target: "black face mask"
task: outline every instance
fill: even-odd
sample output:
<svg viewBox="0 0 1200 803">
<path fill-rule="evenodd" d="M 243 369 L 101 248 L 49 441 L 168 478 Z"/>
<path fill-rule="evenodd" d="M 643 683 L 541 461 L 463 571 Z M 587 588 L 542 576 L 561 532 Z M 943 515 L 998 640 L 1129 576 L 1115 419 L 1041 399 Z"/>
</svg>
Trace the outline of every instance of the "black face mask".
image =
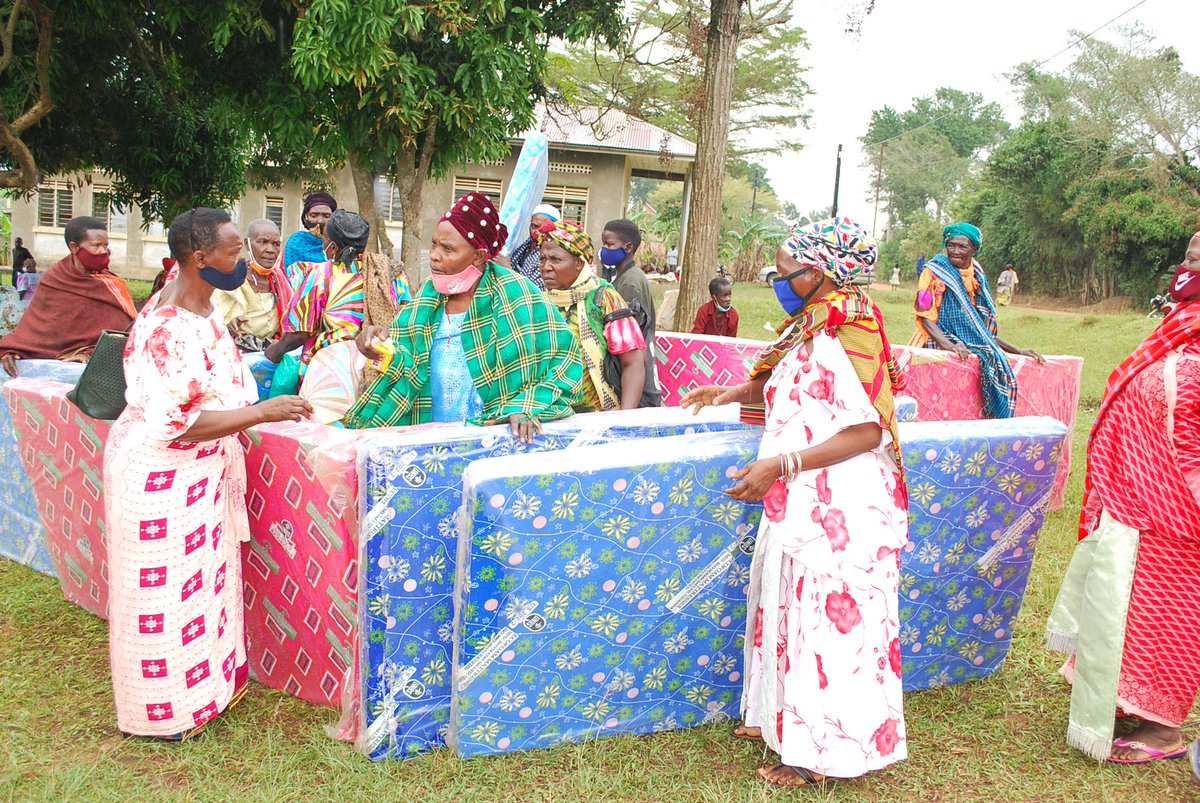
<svg viewBox="0 0 1200 803">
<path fill-rule="evenodd" d="M 232 272 L 228 273 L 223 272 L 214 267 L 207 265 L 199 270 L 199 275 L 205 282 L 218 289 L 226 291 L 232 291 L 240 288 L 247 278 L 248 268 L 248 262 L 244 258 L 238 260 Z"/>
</svg>

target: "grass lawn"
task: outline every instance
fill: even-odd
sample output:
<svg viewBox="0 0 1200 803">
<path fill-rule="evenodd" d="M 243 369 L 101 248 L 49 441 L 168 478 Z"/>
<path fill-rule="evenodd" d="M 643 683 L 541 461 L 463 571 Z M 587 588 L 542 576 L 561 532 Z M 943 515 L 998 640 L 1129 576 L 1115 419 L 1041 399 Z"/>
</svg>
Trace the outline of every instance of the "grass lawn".
<svg viewBox="0 0 1200 803">
<path fill-rule="evenodd" d="M 63 601 L 56 582 L 10 562 L 0 560 L 0 793 L 13 800 L 501 800 L 611 801 L 616 800 L 741 801 L 802 798 L 802 792 L 767 790 L 753 775 L 764 760 L 762 748 L 729 737 L 726 725 L 648 737 L 611 739 L 537 752 L 463 761 L 444 751 L 397 764 L 375 765 L 324 734 L 337 715 L 254 685 L 245 703 L 193 742 L 181 745 L 122 738 L 115 730 L 104 623 Z M 1018 307 L 1001 311 L 1001 331 L 1011 341 L 1052 354 L 1074 354 L 1086 357 L 1080 419 L 1074 437 L 1078 461 L 1069 486 L 1066 508 L 1048 517 L 1009 660 L 997 674 L 981 682 L 909 695 L 906 702 L 911 756 L 907 762 L 861 781 L 833 784 L 804 798 L 837 801 L 1189 801 L 1200 800 L 1200 786 L 1182 761 L 1140 768 L 1097 765 L 1064 745 L 1069 689 L 1056 673 L 1058 659 L 1043 648 L 1041 631 L 1074 543 L 1086 437 L 1108 374 L 1152 328 L 1153 322 L 1134 314 L 1091 316 Z M 742 318 L 743 336 L 769 338 L 761 324 L 783 318 L 768 288 L 738 285 L 733 298 Z M 904 343 L 911 331 L 907 313 L 911 290 L 892 295 L 885 288 L 877 293 L 895 341 Z"/>
</svg>

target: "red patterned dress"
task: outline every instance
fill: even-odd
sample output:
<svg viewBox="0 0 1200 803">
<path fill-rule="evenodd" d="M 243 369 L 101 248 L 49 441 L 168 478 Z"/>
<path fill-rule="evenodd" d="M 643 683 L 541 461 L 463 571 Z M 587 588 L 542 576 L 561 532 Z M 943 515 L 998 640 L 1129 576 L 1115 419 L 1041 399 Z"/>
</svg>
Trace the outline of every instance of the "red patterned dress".
<svg viewBox="0 0 1200 803">
<path fill-rule="evenodd" d="M 245 502 L 245 457 L 236 435 L 200 444 L 175 440 L 194 424 L 202 411 L 235 409 L 255 403 L 257 393 L 218 311 L 206 318 L 169 304 L 159 307 L 157 295 L 148 303 L 131 330 L 124 361 L 129 404 L 110 432 L 103 459 L 110 578 L 110 657 L 118 726 L 126 734 L 167 738 L 178 737 L 214 718 L 228 706 L 247 679 L 240 550 L 249 533 Z"/>
<path fill-rule="evenodd" d="M 1200 689 L 1200 303 L 1183 304 L 1111 375 L 1103 406 L 1089 442 L 1087 485 L 1081 523 L 1081 538 L 1097 528 L 1102 512 L 1140 533 L 1118 688 L 1118 705 L 1124 713 L 1177 728 L 1186 721 Z"/>
</svg>

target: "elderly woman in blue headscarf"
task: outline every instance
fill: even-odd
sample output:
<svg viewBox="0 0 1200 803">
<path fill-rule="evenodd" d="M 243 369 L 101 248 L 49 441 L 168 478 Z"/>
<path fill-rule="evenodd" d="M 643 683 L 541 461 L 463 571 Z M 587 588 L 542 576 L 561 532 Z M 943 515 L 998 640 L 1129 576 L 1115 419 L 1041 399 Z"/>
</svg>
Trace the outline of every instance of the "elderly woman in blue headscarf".
<svg viewBox="0 0 1200 803">
<path fill-rule="evenodd" d="M 953 352 L 962 361 L 974 354 L 982 361 L 980 373 L 985 414 L 991 418 L 1008 418 L 1015 414 L 1017 387 L 1014 373 L 1005 353 L 1028 357 L 1044 364 L 1044 359 L 1032 349 L 1021 349 L 998 337 L 996 309 L 983 268 L 975 258 L 981 247 L 982 239 L 980 228 L 961 221 L 946 227 L 943 232 L 944 253 L 927 262 L 919 277 L 915 307 L 917 328 L 909 346 L 941 349 Z"/>
</svg>

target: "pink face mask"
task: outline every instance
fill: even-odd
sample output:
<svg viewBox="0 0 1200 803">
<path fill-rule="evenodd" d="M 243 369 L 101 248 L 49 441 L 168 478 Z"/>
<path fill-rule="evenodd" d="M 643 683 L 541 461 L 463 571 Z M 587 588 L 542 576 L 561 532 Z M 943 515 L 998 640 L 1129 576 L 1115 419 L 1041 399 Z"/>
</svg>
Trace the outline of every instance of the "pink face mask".
<svg viewBox="0 0 1200 803">
<path fill-rule="evenodd" d="M 434 287 L 441 295 L 454 296 L 470 291 L 479 282 L 483 275 L 481 270 L 476 265 L 470 265 L 463 271 L 452 275 L 433 273 L 431 279 Z"/>
</svg>

